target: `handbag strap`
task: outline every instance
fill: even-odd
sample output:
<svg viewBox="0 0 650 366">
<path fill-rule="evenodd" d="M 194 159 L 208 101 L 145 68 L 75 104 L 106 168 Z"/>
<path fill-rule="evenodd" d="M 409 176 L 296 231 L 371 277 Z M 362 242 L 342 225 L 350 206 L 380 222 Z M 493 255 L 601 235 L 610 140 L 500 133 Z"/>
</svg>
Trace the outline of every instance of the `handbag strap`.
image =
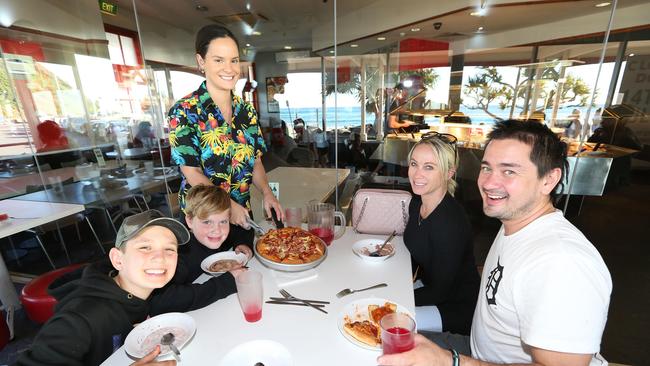
<svg viewBox="0 0 650 366">
<path fill-rule="evenodd" d="M 356 223 L 353 228 L 355 232 L 358 232 L 357 229 L 358 226 L 361 221 L 362 218 L 367 204 L 369 199 L 370 198 L 366 197 L 365 196 L 361 211 L 356 221 Z"/>
<path fill-rule="evenodd" d="M 369 197 L 365 197 L 364 200 L 360 213 L 356 220 L 355 219 L 356 223 L 353 227 L 354 231 L 358 233 L 357 228 L 362 218 L 365 211 L 365 209 L 369 199 Z M 406 207 L 406 203 L 405 199 L 400 201 L 402 208 L 402 212 L 404 227 L 406 227 L 408 220 L 408 215 Z"/>
</svg>

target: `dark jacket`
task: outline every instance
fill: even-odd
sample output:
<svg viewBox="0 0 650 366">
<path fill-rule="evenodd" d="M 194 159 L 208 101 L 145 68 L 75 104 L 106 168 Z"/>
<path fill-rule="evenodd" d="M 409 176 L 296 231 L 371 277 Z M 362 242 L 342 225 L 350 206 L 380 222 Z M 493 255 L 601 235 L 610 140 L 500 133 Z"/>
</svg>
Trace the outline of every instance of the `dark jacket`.
<svg viewBox="0 0 650 366">
<path fill-rule="evenodd" d="M 21 366 L 42 365 L 88 366 L 98 365 L 111 355 L 115 349 L 121 346 L 128 333 L 133 329 L 133 325 L 145 321 L 150 310 L 147 301 L 135 297 L 120 288 L 109 274 L 112 267 L 100 262 L 86 267 L 81 277 L 51 290 L 50 293 L 59 301 L 55 309 L 55 315 L 42 327 L 30 348 L 20 355 L 15 365 Z"/>
<path fill-rule="evenodd" d="M 150 298 L 152 309 L 151 316 L 174 311 L 179 308 L 194 310 L 204 307 L 218 300 L 236 292 L 235 278 L 228 272 L 218 277 L 214 277 L 201 284 L 192 284 L 203 272 L 200 265 L 205 258 L 212 254 L 231 249 L 232 245 L 227 238 L 221 247 L 215 250 L 205 247 L 192 234 L 190 242 L 185 245 L 179 247 L 179 252 L 176 272 L 169 284 L 162 288 L 155 290 Z"/>
<path fill-rule="evenodd" d="M 415 290 L 415 306 L 436 305 L 441 313 L 443 331 L 469 335 L 470 329 L 479 289 L 480 280 L 474 259 L 471 226 L 462 207 L 451 195 L 447 194 L 440 203 L 428 217 L 420 221 L 420 209 L 422 202 L 420 196 L 414 196 L 409 207 L 409 219 L 404 234 L 404 241 L 411 254 L 414 264 L 419 266 L 424 287 Z"/>
</svg>

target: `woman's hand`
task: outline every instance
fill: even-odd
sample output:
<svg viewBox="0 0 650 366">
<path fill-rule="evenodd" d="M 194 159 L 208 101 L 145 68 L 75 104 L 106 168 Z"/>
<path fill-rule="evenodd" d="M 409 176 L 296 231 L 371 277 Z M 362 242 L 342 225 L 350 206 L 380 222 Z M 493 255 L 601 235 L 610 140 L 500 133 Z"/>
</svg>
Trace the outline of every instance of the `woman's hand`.
<svg viewBox="0 0 650 366">
<path fill-rule="evenodd" d="M 230 216 L 230 223 L 246 228 L 248 227 L 247 220 L 249 213 L 247 209 L 238 203 L 231 199 Z"/>
<path fill-rule="evenodd" d="M 252 259 L 251 258 L 253 254 L 252 251 L 249 246 L 248 246 L 244 244 L 239 244 L 241 245 L 237 245 L 234 249 L 235 253 L 242 253 L 246 255 L 248 259 Z"/>
<path fill-rule="evenodd" d="M 271 208 L 275 210 L 278 220 L 284 221 L 284 211 L 282 207 L 277 199 L 270 189 L 265 190 L 263 198 L 265 212 L 267 213 L 268 217 L 272 217 Z"/>
<path fill-rule="evenodd" d="M 160 344 L 154 350 L 139 360 L 131 364 L 131 366 L 176 366 L 177 364 L 175 360 L 159 361 L 155 361 L 155 359 L 160 353 Z"/>
</svg>

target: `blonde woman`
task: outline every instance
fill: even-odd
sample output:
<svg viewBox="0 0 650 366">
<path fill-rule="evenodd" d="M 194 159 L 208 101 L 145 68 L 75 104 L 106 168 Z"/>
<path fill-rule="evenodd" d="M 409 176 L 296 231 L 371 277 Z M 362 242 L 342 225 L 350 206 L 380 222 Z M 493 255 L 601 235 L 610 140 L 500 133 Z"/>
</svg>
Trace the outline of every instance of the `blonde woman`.
<svg viewBox="0 0 650 366">
<path fill-rule="evenodd" d="M 470 330 L 480 281 L 474 260 L 471 227 L 463 208 L 453 197 L 456 185 L 453 178 L 457 168 L 455 145 L 456 138 L 452 135 L 434 133 L 425 136 L 415 145 L 409 154 L 409 163 L 408 176 L 414 195 L 409 207 L 409 220 L 404 233 L 404 241 L 410 252 L 420 280 L 416 282 L 415 291 L 416 316 L 419 330 L 442 331 L 468 335 Z"/>
</svg>

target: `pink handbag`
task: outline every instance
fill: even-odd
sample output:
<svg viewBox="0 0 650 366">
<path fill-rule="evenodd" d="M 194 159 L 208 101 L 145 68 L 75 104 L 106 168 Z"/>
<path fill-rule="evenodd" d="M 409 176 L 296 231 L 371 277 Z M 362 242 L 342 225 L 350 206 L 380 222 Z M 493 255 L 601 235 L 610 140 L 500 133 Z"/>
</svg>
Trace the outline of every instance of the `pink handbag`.
<svg viewBox="0 0 650 366">
<path fill-rule="evenodd" d="M 355 231 L 359 233 L 388 235 L 395 231 L 398 235 L 402 235 L 408 221 L 409 216 L 408 209 L 412 195 L 408 192 L 400 190 L 380 189 L 359 189 L 353 198 L 352 225 Z"/>
</svg>

